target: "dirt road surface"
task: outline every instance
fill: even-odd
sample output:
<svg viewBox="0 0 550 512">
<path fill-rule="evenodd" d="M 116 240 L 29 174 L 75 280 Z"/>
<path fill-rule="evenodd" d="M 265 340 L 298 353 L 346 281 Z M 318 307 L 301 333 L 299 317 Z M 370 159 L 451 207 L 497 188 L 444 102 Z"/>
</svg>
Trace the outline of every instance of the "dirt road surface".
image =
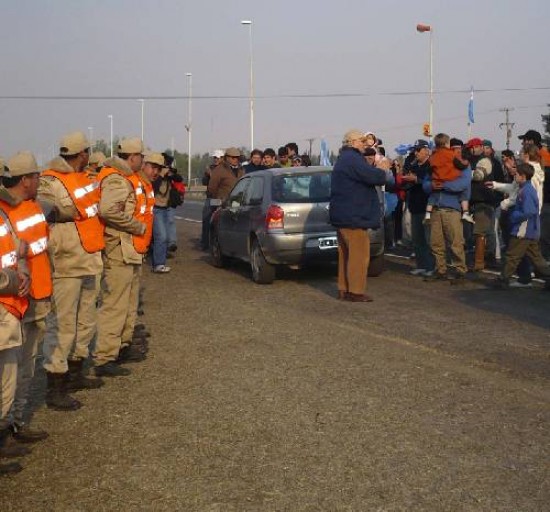
<svg viewBox="0 0 550 512">
<path fill-rule="evenodd" d="M 414 511 L 549 511 L 550 293 L 539 290 L 491 291 L 473 283 L 457 289 L 443 283 L 426 283 L 407 274 L 405 265 L 391 263 L 382 277 L 369 280 L 369 289 L 376 301 L 368 305 L 335 301 L 336 280 L 333 270 L 286 271 L 271 287 L 252 284 L 246 264 L 235 264 L 229 269 L 214 269 L 196 246 L 200 224 L 179 221 L 180 248 L 169 275 L 153 275 L 145 268 L 146 302 L 144 320 L 153 335 L 148 360 L 131 366 L 132 376 L 110 380 L 101 390 L 77 393 L 85 405 L 78 412 L 62 413 L 39 407 L 33 423 L 50 431 L 50 438 L 34 448 L 19 476 L 0 479 L 0 507 L 2 511 Z M 35 386 L 39 403 L 44 378 L 40 375 Z"/>
</svg>

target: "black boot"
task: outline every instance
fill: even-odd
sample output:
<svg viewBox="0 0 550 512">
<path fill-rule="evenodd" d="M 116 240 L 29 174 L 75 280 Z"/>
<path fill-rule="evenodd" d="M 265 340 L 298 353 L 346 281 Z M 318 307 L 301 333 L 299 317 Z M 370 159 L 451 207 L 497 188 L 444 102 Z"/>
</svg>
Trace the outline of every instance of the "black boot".
<svg viewBox="0 0 550 512">
<path fill-rule="evenodd" d="M 16 441 L 12 438 L 10 427 L 0 431 L 0 457 L 5 458 L 14 458 L 21 457 L 30 453 L 32 451 L 28 448 L 23 446 L 18 445 Z"/>
<path fill-rule="evenodd" d="M 96 366 L 94 369 L 95 375 L 99 377 L 112 377 L 127 376 L 131 374 L 131 371 L 128 369 L 120 366 L 114 362 L 109 362 L 100 366 Z"/>
<path fill-rule="evenodd" d="M 119 355 L 116 361 L 119 364 L 143 362 L 146 358 L 144 348 L 133 344 L 124 347 L 120 350 Z"/>
<path fill-rule="evenodd" d="M 75 391 L 87 389 L 98 389 L 104 385 L 104 381 L 100 379 L 88 377 L 84 372 L 84 360 L 80 359 L 81 360 L 68 360 L 68 366 L 69 370 L 67 376 L 67 389 L 70 391 Z"/>
<path fill-rule="evenodd" d="M 46 397 L 46 403 L 49 408 L 60 411 L 71 411 L 78 410 L 82 404 L 77 400 L 70 396 L 67 391 L 67 382 L 66 384 L 67 374 L 63 373 L 53 373 L 47 372 L 48 387 Z"/>
<path fill-rule="evenodd" d="M 19 443 L 23 443 L 28 444 L 38 442 L 44 440 L 48 437 L 48 433 L 42 430 L 38 429 L 34 429 L 29 426 L 25 424 L 20 425 L 16 424 L 11 426 L 12 433 L 12 437 Z"/>
<path fill-rule="evenodd" d="M 17 462 L 11 462 L 9 463 L 0 465 L 0 476 L 4 476 L 16 474 L 22 471 L 22 466 Z"/>
<path fill-rule="evenodd" d="M 134 326 L 133 336 L 144 337 L 151 337 L 151 335 L 149 331 L 147 331 L 146 327 L 143 323 L 139 323 Z"/>
</svg>

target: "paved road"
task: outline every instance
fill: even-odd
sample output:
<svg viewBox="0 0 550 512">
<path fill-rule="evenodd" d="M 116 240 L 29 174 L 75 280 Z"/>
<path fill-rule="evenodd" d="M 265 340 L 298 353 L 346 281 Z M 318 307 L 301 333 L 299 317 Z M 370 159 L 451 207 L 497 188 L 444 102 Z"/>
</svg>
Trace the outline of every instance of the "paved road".
<svg viewBox="0 0 550 512">
<path fill-rule="evenodd" d="M 236 264 L 225 270 L 210 267 L 207 256 L 195 249 L 200 224 L 180 220 L 180 249 L 171 275 L 144 274 L 147 291 L 145 319 L 153 335 L 148 361 L 132 367 L 133 375 L 110 382 L 104 389 L 78 394 L 86 406 L 76 413 L 57 413 L 39 408 L 34 421 L 52 434 L 25 459 L 26 470 L 18 476 L 0 481 L 1 510 L 21 510 L 344 511 L 399 510 L 548 511 L 550 488 L 548 480 L 550 399 L 550 295 L 541 290 L 489 291 L 473 283 L 457 290 L 442 283 L 427 284 L 408 275 L 403 264 L 390 262 L 388 271 L 368 284 L 376 300 L 371 305 L 336 302 L 334 269 L 283 272 L 272 286 L 253 285 L 246 264 Z"/>
</svg>

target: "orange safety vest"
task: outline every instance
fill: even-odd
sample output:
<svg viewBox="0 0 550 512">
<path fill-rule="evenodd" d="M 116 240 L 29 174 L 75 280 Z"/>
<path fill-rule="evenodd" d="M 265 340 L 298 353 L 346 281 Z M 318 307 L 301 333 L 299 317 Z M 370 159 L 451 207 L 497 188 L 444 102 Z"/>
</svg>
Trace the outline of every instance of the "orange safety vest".
<svg viewBox="0 0 550 512">
<path fill-rule="evenodd" d="M 107 167 L 103 167 L 97 178 L 99 183 L 108 176 L 114 174 L 118 174 L 128 180 L 132 186 L 136 199 L 136 205 L 134 210 L 133 217 L 140 222 L 146 224 L 146 232 L 142 235 L 132 235 L 133 244 L 136 251 L 141 254 L 145 254 L 149 247 L 152 237 L 154 194 L 153 188 L 151 184 L 141 179 L 136 173 L 129 176 L 114 168 Z"/>
<path fill-rule="evenodd" d="M 52 170 L 47 170 L 42 173 L 43 176 L 51 176 L 57 178 L 64 186 L 72 200 L 78 212 L 79 216 L 74 220 L 80 240 L 82 246 L 87 253 L 95 253 L 105 248 L 104 236 L 104 229 L 98 217 L 98 205 L 100 197 L 99 187 L 98 183 L 89 179 L 85 173 L 76 172 L 70 173 L 63 173 Z"/>
<path fill-rule="evenodd" d="M 0 216 L 0 268 L 4 269 L 7 268 L 17 268 L 17 257 L 16 246 L 11 232 L 8 226 Z M 25 313 L 28 307 L 28 300 L 26 297 L 0 295 L 0 303 L 11 313 L 18 318 L 21 319 Z"/>
<path fill-rule="evenodd" d="M 47 250 L 49 233 L 47 223 L 41 208 L 34 200 L 26 200 L 13 207 L 4 201 L 0 201 L 0 207 L 6 212 L 18 238 L 26 242 L 29 246 L 27 258 L 31 281 L 29 296 L 35 299 L 42 299 L 52 296 L 52 283 L 51 268 Z"/>
<path fill-rule="evenodd" d="M 133 235 L 133 241 L 134 247 L 138 253 L 143 254 L 147 252 L 152 239 L 153 221 L 153 208 L 155 203 L 153 187 L 151 183 L 141 179 L 136 173 L 129 177 L 133 185 L 136 196 L 136 206 L 134 215 L 138 220 L 146 225 L 146 232 L 142 235 Z"/>
</svg>

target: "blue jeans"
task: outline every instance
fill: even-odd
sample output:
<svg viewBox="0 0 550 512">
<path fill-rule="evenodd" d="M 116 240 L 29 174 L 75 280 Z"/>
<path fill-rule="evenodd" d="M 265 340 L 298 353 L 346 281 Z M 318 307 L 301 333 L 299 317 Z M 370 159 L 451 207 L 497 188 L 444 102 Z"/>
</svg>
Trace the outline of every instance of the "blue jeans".
<svg viewBox="0 0 550 512">
<path fill-rule="evenodd" d="M 416 267 L 419 269 L 424 269 L 428 271 L 433 271 L 435 267 L 435 261 L 430 246 L 430 227 L 423 223 L 425 215 L 424 213 L 411 214 L 411 235 L 416 261 Z"/>
<path fill-rule="evenodd" d="M 177 236 L 175 219 L 176 209 L 174 208 L 168 208 L 168 246 L 177 246 Z"/>
<path fill-rule="evenodd" d="M 168 231 L 169 219 L 168 208 L 162 208 L 154 207 L 153 212 L 154 216 L 153 221 L 153 242 L 152 261 L 153 267 L 160 265 L 165 265 L 166 261 L 168 245 Z"/>
</svg>

